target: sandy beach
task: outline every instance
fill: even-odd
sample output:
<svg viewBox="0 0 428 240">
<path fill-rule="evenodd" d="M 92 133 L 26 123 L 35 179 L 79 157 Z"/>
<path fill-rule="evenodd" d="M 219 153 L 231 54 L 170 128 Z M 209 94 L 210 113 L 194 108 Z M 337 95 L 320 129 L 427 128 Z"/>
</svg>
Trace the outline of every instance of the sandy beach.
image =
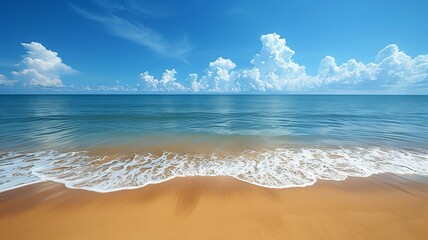
<svg viewBox="0 0 428 240">
<path fill-rule="evenodd" d="M 178 178 L 159 184 L 151 185 L 135 190 L 126 190 L 109 193 L 99 193 L 65 188 L 63 185 L 49 182 L 39 183 L 0 193 L 0 233 L 1 239 L 137 239 L 428 239 L 428 183 L 425 177 L 383 174 L 365 178 L 350 178 L 344 181 L 320 181 L 311 187 L 280 189 L 271 189 L 256 186 L 227 177 L 194 177 Z"/>
</svg>

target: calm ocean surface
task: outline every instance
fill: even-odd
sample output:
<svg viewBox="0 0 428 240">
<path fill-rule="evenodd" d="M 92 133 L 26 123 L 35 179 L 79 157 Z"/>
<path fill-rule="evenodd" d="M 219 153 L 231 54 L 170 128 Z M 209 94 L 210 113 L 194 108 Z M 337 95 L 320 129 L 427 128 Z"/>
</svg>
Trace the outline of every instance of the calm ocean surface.
<svg viewBox="0 0 428 240">
<path fill-rule="evenodd" d="M 226 175 L 266 187 L 283 187 L 310 185 L 318 179 L 343 179 L 349 176 L 366 176 L 376 173 L 386 172 L 428 174 L 428 96 L 389 96 L 283 95 L 271 96 L 255 95 L 249 96 L 211 95 L 1 95 L 0 100 L 0 191 L 40 181 L 49 180 L 65 183 L 68 187 L 81 188 L 103 192 L 143 186 L 150 183 L 162 182 L 173 177 L 198 175 L 209 176 Z"/>
</svg>

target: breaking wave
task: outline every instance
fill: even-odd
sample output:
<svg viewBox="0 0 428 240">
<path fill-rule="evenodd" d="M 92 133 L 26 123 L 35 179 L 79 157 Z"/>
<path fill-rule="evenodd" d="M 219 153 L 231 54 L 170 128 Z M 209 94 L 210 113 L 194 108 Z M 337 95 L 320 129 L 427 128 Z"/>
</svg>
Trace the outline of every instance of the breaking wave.
<svg viewBox="0 0 428 240">
<path fill-rule="evenodd" d="M 228 176 L 257 185 L 272 188 L 282 188 L 313 185 L 317 180 L 343 180 L 350 176 L 364 177 L 379 173 L 415 174 L 428 175 L 428 151 L 419 149 L 398 149 L 374 147 L 323 148 L 319 147 L 297 147 L 295 148 L 284 148 L 253 150 L 245 150 L 235 154 L 216 153 L 204 154 L 185 154 L 170 152 L 164 152 L 160 154 L 150 153 L 94 155 L 89 152 L 72 152 L 44 151 L 30 153 L 18 152 L 8 152 L 0 153 L 0 191 L 5 191 L 41 181 L 52 181 L 65 184 L 66 187 L 82 189 L 100 192 L 110 192 L 125 189 L 138 188 L 150 184 L 163 182 L 175 177 L 188 176 Z"/>
</svg>

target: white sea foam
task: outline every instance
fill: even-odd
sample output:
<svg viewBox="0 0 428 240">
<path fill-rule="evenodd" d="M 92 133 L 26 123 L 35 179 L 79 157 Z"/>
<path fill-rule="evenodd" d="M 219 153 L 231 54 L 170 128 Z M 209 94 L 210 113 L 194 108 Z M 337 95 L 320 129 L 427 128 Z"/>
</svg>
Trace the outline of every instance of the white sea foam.
<svg viewBox="0 0 428 240">
<path fill-rule="evenodd" d="M 9 152 L 0 154 L 0 192 L 40 181 L 52 181 L 65 184 L 68 188 L 76 188 L 102 192 L 108 192 L 141 187 L 149 184 L 162 182 L 178 176 L 230 176 L 253 184 L 271 188 L 282 188 L 311 185 L 319 179 L 332 180 L 343 180 L 350 176 L 364 177 L 379 173 L 415 174 L 428 175 L 428 152 L 424 150 L 393 149 L 374 147 L 362 148 L 358 147 L 338 148 L 305 147 L 283 148 L 260 150 L 247 150 L 237 154 L 182 154 L 167 152 L 157 155 L 151 153 L 127 155 L 94 156 L 86 152 L 74 152 L 62 153 L 55 151 L 45 151 L 33 153 L 27 153 Z"/>
</svg>

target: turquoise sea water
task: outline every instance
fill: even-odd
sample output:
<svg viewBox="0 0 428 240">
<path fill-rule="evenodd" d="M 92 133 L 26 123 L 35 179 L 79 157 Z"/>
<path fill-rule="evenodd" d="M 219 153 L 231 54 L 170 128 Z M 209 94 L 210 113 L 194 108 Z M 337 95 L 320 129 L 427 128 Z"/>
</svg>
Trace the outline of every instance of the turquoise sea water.
<svg viewBox="0 0 428 240">
<path fill-rule="evenodd" d="M 68 186 L 104 192 L 137 187 L 166 180 L 178 176 L 200 175 L 209 176 L 226 175 L 266 187 L 284 187 L 308 185 L 319 179 L 339 180 L 351 176 L 366 176 L 376 173 L 387 172 L 428 174 L 428 96 L 376 96 L 304 95 L 141 95 L 1 95 L 0 103 L 0 191 L 40 181 L 49 180 L 64 183 Z"/>
</svg>

